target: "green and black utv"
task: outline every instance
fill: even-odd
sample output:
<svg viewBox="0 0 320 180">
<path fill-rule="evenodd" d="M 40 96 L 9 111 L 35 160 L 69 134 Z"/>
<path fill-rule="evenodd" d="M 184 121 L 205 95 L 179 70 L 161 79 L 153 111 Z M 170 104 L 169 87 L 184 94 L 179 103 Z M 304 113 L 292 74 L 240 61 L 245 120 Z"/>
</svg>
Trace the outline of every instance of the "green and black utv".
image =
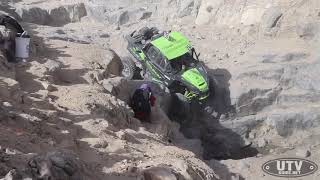
<svg viewBox="0 0 320 180">
<path fill-rule="evenodd" d="M 187 38 L 178 32 L 173 31 L 159 33 L 158 28 L 149 28 L 145 27 L 126 36 L 126 40 L 128 41 L 128 49 L 135 59 L 128 58 L 124 59 L 124 66 L 123 75 L 130 79 L 133 77 L 137 66 L 141 68 L 143 76 L 168 88 L 171 93 L 181 94 L 189 102 L 195 100 L 199 102 L 204 101 L 209 97 L 209 79 L 205 68 L 202 62 L 199 61 L 199 54 L 197 54 Z"/>
</svg>

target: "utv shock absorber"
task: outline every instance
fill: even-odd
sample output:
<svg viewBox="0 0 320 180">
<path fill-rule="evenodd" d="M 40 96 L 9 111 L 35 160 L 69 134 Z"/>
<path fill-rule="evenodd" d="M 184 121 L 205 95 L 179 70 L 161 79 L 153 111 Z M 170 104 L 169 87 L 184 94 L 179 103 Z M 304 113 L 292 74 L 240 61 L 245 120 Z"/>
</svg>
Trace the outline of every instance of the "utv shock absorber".
<svg viewBox="0 0 320 180">
<path fill-rule="evenodd" d="M 196 97 L 196 94 L 187 90 L 186 90 L 184 95 L 187 99 L 188 101 L 192 100 L 192 98 Z"/>
</svg>

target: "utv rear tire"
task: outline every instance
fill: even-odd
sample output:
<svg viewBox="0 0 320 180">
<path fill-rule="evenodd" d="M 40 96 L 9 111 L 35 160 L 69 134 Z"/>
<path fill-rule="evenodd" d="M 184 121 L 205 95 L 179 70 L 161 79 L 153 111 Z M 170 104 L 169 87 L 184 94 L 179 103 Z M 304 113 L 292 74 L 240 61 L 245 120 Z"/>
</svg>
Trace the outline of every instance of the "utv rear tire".
<svg viewBox="0 0 320 180">
<path fill-rule="evenodd" d="M 122 76 L 129 80 L 133 79 L 134 76 L 137 68 L 133 60 L 129 57 L 123 57 L 121 60 L 123 65 Z"/>
<path fill-rule="evenodd" d="M 218 86 L 218 82 L 216 78 L 214 77 L 209 77 L 209 87 L 210 97 L 214 97 L 216 94 Z"/>
</svg>

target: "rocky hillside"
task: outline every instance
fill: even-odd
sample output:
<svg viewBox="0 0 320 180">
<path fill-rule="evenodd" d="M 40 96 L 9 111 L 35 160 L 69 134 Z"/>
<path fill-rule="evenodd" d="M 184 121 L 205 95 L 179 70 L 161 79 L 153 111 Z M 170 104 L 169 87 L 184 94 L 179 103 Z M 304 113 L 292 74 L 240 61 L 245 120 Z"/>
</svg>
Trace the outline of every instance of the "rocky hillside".
<svg viewBox="0 0 320 180">
<path fill-rule="evenodd" d="M 144 179 L 148 180 L 165 179 L 208 180 L 221 179 L 225 180 L 244 179 L 274 179 L 262 172 L 261 165 L 266 161 L 279 157 L 300 157 L 307 158 L 319 164 L 320 142 L 320 80 L 318 70 L 320 66 L 318 53 L 319 48 L 320 2 L 316 0 L 227 0 L 117 0 L 14 0 L 0 2 L 0 11 L 15 17 L 32 36 L 31 55 L 27 63 L 8 64 L 5 56 L 1 55 L 0 72 L 0 179 L 21 179 L 25 178 L 40 179 Z M 208 68 L 208 73 L 216 80 L 215 95 L 210 97 L 209 102 L 215 111 L 208 114 L 201 114 L 191 121 L 185 121 L 186 115 L 175 100 L 154 83 L 153 87 L 157 96 L 157 105 L 153 110 L 151 123 L 140 122 L 132 117 L 132 112 L 127 103 L 133 89 L 144 82 L 140 80 L 129 81 L 119 77 L 122 69 L 121 58 L 127 56 L 126 45 L 123 36 L 142 26 L 156 26 L 161 29 L 169 29 L 181 31 L 190 39 Z M 315 173 L 303 179 L 316 179 L 320 174 Z"/>
</svg>

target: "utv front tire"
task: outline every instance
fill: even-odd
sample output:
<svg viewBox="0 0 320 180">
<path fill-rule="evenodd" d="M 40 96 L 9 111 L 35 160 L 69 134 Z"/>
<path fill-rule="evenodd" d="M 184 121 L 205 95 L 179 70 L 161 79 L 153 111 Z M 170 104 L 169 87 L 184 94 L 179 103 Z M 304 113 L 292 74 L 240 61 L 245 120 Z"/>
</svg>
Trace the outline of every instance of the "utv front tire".
<svg viewBox="0 0 320 180">
<path fill-rule="evenodd" d="M 125 78 L 130 80 L 133 79 L 134 76 L 137 68 L 133 60 L 129 57 L 125 57 L 121 59 L 123 66 L 123 68 L 122 73 L 121 73 L 124 78 L 125 76 Z"/>
</svg>

